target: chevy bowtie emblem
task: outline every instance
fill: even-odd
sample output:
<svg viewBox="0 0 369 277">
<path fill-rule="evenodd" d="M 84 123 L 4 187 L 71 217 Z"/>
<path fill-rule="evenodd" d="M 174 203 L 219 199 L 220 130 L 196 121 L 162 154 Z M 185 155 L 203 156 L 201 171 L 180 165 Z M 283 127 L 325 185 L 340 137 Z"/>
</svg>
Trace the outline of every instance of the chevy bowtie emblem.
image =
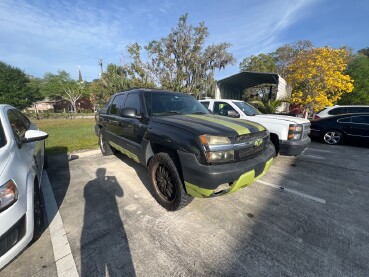
<svg viewBox="0 0 369 277">
<path fill-rule="evenodd" d="M 263 139 L 261 138 L 257 139 L 254 141 L 254 146 L 256 146 L 256 147 L 261 145 L 263 141 Z"/>
</svg>

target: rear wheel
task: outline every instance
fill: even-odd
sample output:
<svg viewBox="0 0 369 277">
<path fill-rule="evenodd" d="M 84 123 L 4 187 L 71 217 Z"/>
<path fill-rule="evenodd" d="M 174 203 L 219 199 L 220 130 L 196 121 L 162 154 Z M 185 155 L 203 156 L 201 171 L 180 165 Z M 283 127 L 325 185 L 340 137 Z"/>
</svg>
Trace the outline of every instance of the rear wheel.
<svg viewBox="0 0 369 277">
<path fill-rule="evenodd" d="M 342 133 L 334 130 L 329 130 L 331 131 L 327 131 L 323 136 L 323 139 L 325 143 L 332 145 L 335 145 L 341 143 L 343 139 L 343 137 Z"/>
<path fill-rule="evenodd" d="M 33 237 L 33 241 L 37 240 L 41 235 L 43 231 L 44 227 L 44 216 L 42 207 L 41 196 L 41 190 L 34 189 L 34 210 L 33 208 L 34 216 L 34 224 Z"/>
<path fill-rule="evenodd" d="M 188 204 L 192 199 L 185 191 L 177 168 L 171 157 L 166 153 L 159 153 L 154 156 L 150 161 L 148 167 L 150 183 L 151 183 L 153 190 L 154 197 L 159 204 L 169 211 L 174 211 L 182 208 Z"/>
<path fill-rule="evenodd" d="M 112 148 L 106 140 L 105 134 L 102 129 L 101 131 L 100 129 L 99 136 L 99 144 L 101 152 L 104 156 L 107 156 L 115 154 L 116 150 Z"/>
</svg>

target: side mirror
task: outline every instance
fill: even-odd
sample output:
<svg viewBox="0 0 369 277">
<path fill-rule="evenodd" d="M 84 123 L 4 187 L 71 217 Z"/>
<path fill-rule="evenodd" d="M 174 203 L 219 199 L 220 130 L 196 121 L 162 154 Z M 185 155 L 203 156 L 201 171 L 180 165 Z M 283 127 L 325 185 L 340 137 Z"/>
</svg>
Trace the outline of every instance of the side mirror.
<svg viewBox="0 0 369 277">
<path fill-rule="evenodd" d="M 36 130 L 27 130 L 25 133 L 24 137 L 21 139 L 21 143 L 26 143 L 33 142 L 37 141 L 44 140 L 48 137 L 48 134 L 42 131 Z"/>
<path fill-rule="evenodd" d="M 135 118 L 140 119 L 141 117 L 141 115 L 137 115 L 137 110 L 134 108 L 123 108 L 120 113 L 122 117 Z"/>
<path fill-rule="evenodd" d="M 233 110 L 229 110 L 227 113 L 227 116 L 230 117 L 235 118 L 239 118 L 240 116 L 237 112 Z"/>
</svg>

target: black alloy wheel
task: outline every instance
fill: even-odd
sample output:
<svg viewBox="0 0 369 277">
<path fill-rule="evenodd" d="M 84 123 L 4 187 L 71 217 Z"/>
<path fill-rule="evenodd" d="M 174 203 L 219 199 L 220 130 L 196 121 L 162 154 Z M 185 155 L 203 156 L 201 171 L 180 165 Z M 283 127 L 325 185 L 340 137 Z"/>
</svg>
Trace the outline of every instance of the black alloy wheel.
<svg viewBox="0 0 369 277">
<path fill-rule="evenodd" d="M 148 169 L 150 181 L 153 189 L 153 195 L 157 202 L 162 206 L 169 211 L 174 211 L 180 209 L 189 203 L 192 197 L 188 196 L 184 190 L 183 183 L 178 172 L 178 170 L 175 164 L 171 158 L 167 153 L 160 153 L 152 157 L 149 163 Z"/>
</svg>

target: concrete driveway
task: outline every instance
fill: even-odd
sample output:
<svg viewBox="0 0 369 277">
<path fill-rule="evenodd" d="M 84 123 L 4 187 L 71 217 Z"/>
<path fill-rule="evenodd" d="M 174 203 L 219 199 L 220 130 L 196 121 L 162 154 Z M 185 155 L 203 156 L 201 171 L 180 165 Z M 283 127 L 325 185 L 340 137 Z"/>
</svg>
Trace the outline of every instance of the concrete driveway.
<svg viewBox="0 0 369 277">
<path fill-rule="evenodd" d="M 40 240 L 33 244 L 1 272 L 2 276 L 254 276 L 369 276 L 369 147 L 331 146 L 313 142 L 307 151 L 297 158 L 280 156 L 275 159 L 269 172 L 259 181 L 233 194 L 209 199 L 195 199 L 185 208 L 176 212 L 167 212 L 158 205 L 150 193 L 150 187 L 145 168 L 133 162 L 123 155 L 104 157 L 96 150 L 70 156 L 62 155 L 50 157 L 50 166 L 47 172 L 55 198 L 55 202 L 46 191 L 46 207 L 50 223 Z"/>
</svg>

